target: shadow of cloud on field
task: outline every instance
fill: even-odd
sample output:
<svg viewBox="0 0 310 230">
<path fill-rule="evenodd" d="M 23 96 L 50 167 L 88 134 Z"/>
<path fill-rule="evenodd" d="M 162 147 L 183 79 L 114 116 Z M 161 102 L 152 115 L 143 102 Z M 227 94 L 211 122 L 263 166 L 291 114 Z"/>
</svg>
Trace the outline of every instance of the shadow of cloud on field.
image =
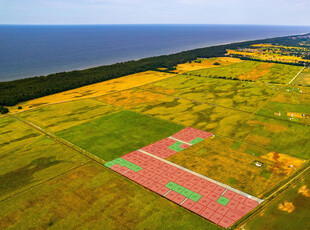
<svg viewBox="0 0 310 230">
<path fill-rule="evenodd" d="M 30 184 L 35 182 L 34 178 L 34 174 L 50 167 L 65 162 L 63 161 L 56 160 L 56 157 L 43 157 L 34 160 L 26 166 L 19 168 L 15 170 L 2 175 L 0 175 L 0 197 L 4 196 L 8 194 L 24 187 Z"/>
</svg>

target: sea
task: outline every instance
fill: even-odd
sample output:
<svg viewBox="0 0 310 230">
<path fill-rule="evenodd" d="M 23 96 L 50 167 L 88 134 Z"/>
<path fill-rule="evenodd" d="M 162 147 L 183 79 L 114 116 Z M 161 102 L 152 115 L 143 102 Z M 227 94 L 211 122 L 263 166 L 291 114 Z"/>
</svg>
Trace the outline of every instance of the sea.
<svg viewBox="0 0 310 230">
<path fill-rule="evenodd" d="M 7 81 L 35 76 L 39 76 L 59 72 L 82 69 L 131 60 L 135 60 L 147 57 L 169 54 L 191 49 L 235 42 L 290 35 L 302 34 L 310 32 L 310 27 L 300 26 L 271 26 L 249 25 L 45 25 L 0 25 L 0 81 Z"/>
</svg>

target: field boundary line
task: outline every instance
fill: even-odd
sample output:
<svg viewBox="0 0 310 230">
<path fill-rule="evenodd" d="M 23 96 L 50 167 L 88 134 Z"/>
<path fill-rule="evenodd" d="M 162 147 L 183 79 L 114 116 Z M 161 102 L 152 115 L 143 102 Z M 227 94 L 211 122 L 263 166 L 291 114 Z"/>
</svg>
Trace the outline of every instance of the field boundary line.
<svg viewBox="0 0 310 230">
<path fill-rule="evenodd" d="M 306 67 L 304 66 L 302 70 L 298 73 L 297 74 L 288 84 L 289 85 L 299 76 Z"/>
<path fill-rule="evenodd" d="M 222 183 L 217 181 L 213 179 L 198 173 L 184 167 L 179 165 L 172 162 L 156 156 L 143 150 L 139 149 L 138 151 L 139 151 L 145 154 L 161 161 L 168 164 L 178 168 L 182 170 L 190 173 L 204 179 L 216 184 L 230 190 L 246 197 L 254 200 L 258 202 L 259 204 L 263 202 L 264 200 L 251 195 L 234 188 Z"/>
<path fill-rule="evenodd" d="M 85 162 L 79 165 L 64 172 L 48 179 L 43 181 L 28 188 L 18 192 L 10 195 L 1 199 L 0 202 L 5 202 L 5 201 L 10 199 L 23 193 L 33 189 L 34 188 L 39 186 L 45 183 L 55 179 L 56 178 L 64 175 L 79 168 L 84 166 L 88 164 L 93 161 L 90 160 L 90 161 Z"/>
</svg>

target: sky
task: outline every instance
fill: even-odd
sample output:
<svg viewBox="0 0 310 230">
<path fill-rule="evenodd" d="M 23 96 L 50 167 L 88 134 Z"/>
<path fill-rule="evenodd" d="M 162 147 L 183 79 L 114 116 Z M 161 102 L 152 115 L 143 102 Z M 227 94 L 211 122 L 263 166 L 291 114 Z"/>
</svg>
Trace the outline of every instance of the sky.
<svg viewBox="0 0 310 230">
<path fill-rule="evenodd" d="M 271 25 L 310 25 L 310 0 L 0 0 L 0 24 L 248 24 Z"/>
</svg>

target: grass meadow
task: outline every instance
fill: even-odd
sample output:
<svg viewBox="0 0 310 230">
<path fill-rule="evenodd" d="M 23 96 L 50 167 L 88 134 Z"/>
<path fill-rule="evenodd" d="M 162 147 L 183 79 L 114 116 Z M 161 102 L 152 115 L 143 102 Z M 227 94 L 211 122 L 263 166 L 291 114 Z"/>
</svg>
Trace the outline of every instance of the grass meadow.
<svg viewBox="0 0 310 230">
<path fill-rule="evenodd" d="M 0 222 L 0 229 L 24 229 L 26 225 L 30 229 L 144 229 L 206 229 L 215 230 L 220 228 L 210 222 L 171 202 L 133 182 L 102 166 L 94 163 L 89 163 L 32 189 L 1 203 Z"/>
</svg>

